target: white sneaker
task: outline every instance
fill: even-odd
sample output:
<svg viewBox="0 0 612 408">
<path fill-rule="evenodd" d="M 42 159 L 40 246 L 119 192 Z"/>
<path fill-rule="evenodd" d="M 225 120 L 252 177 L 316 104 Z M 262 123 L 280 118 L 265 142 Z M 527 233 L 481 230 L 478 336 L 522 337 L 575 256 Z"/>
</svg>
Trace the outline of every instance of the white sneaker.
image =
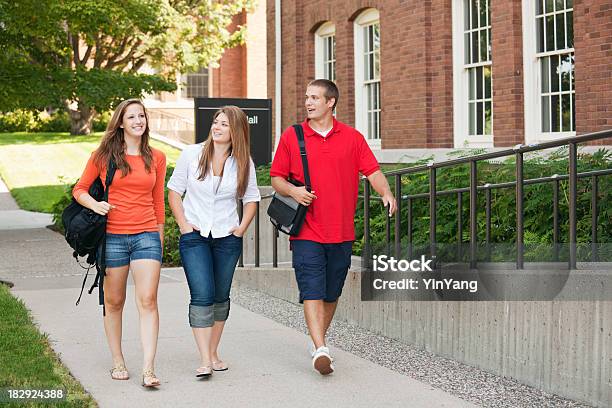
<svg viewBox="0 0 612 408">
<path fill-rule="evenodd" d="M 310 357 L 313 358 L 316 351 L 316 348 L 312 340 L 309 340 L 308 348 L 308 352 Z"/>
<path fill-rule="evenodd" d="M 312 362 L 313 368 L 317 371 L 322 375 L 327 375 L 333 373 L 334 369 L 328 347 L 322 346 L 315 351 Z"/>
</svg>

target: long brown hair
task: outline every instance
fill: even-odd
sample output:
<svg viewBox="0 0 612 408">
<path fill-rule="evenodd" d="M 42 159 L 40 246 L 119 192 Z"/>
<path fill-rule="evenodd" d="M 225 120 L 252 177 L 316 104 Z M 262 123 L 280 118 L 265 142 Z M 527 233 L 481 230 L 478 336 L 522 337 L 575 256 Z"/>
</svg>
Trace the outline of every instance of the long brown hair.
<svg viewBox="0 0 612 408">
<path fill-rule="evenodd" d="M 124 129 L 120 127 L 123 122 L 123 118 L 127 107 L 133 104 L 137 104 L 141 106 L 144 112 L 146 120 L 146 125 L 144 133 L 141 137 L 140 150 L 145 166 L 147 172 L 150 173 L 153 156 L 149 141 L 149 118 L 143 103 L 138 99 L 128 99 L 119 104 L 113 114 L 98 148 L 94 153 L 94 162 L 99 169 L 108 164 L 110 158 L 112 157 L 117 167 L 121 171 L 124 176 L 130 173 L 131 169 L 125 157 L 125 150 Z"/>
<path fill-rule="evenodd" d="M 213 117 L 213 122 L 222 113 L 226 115 L 228 119 L 230 132 L 230 153 L 235 159 L 237 166 L 237 197 L 244 196 L 248 183 L 250 168 L 250 132 L 248 119 L 245 113 L 237 106 L 230 105 L 223 107 L 216 111 Z M 212 137 L 212 126 L 207 140 L 204 145 L 202 154 L 199 163 L 199 174 L 198 179 L 203 180 L 210 170 L 214 151 L 214 143 Z"/>
</svg>

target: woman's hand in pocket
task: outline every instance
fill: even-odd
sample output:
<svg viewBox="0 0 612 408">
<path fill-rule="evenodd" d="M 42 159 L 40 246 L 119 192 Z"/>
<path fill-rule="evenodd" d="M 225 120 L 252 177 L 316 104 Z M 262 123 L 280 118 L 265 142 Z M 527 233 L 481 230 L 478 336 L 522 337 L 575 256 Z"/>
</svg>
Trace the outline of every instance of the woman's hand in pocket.
<svg viewBox="0 0 612 408">
<path fill-rule="evenodd" d="M 185 223 L 184 225 L 179 225 L 179 229 L 181 234 L 182 235 L 190 233 L 194 231 L 199 231 L 199 229 L 195 226 L 194 225 L 189 223 Z"/>
<path fill-rule="evenodd" d="M 242 238 L 245 232 L 242 228 L 238 226 L 239 227 L 233 227 L 230 231 L 231 234 L 237 237 Z"/>
</svg>

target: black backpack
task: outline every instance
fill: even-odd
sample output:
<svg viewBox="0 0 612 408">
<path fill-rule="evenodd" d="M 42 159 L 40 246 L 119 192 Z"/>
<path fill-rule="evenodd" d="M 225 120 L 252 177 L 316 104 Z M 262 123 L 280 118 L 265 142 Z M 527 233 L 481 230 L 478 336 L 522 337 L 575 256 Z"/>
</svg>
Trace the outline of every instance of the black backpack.
<svg viewBox="0 0 612 408">
<path fill-rule="evenodd" d="M 73 197 L 72 201 L 64 210 L 62 214 L 62 221 L 64 228 L 65 239 L 73 250 L 73 255 L 81 267 L 86 270 L 80 294 L 76 304 L 78 306 L 90 269 L 95 265 L 97 272 L 95 281 L 89 291 L 90 295 L 99 282 L 102 286 L 105 267 L 105 241 L 107 217 L 96 213 L 78 203 Z M 106 190 L 99 176 L 91 185 L 88 192 L 96 201 L 108 201 L 108 190 L 112 182 L 116 169 L 115 161 L 110 159 L 106 179 Z M 87 266 L 83 266 L 79 261 L 79 256 L 86 257 Z M 100 289 L 100 301 L 103 306 L 103 293 Z"/>
</svg>

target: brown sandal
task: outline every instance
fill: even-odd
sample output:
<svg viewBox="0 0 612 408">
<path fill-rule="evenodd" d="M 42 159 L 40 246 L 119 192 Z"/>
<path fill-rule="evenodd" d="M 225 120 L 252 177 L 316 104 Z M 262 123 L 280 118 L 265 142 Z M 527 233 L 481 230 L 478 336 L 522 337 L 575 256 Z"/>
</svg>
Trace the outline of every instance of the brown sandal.
<svg viewBox="0 0 612 408">
<path fill-rule="evenodd" d="M 145 387 L 156 387 L 160 385 L 160 380 L 159 380 L 151 369 L 145 369 L 147 370 L 143 370 L 142 381 L 142 386 Z"/>
<path fill-rule="evenodd" d="M 115 365 L 110 371 L 111 378 L 114 380 L 128 380 L 129 378 L 129 374 L 126 367 L 124 363 L 120 363 L 120 364 Z"/>
</svg>

